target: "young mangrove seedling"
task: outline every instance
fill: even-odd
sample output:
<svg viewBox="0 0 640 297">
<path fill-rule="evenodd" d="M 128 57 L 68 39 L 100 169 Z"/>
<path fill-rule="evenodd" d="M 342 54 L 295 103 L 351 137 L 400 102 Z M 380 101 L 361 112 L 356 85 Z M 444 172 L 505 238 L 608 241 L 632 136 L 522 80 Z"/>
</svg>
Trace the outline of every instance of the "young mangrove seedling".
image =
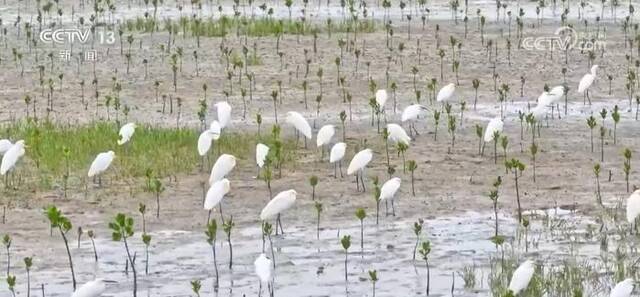
<svg viewBox="0 0 640 297">
<path fill-rule="evenodd" d="M 355 215 L 360 222 L 361 232 L 361 253 L 363 253 L 364 237 L 364 227 L 363 220 L 365 219 L 366 215 L 365 209 L 363 208 L 359 208 L 355 211 Z"/>
<path fill-rule="evenodd" d="M 377 274 L 377 270 L 369 270 L 368 272 L 370 280 L 371 280 L 372 284 L 372 291 L 373 297 L 377 296 L 376 295 L 376 283 L 378 280 Z"/>
<path fill-rule="evenodd" d="M 223 230 L 227 236 L 227 242 L 229 246 L 229 258 L 230 256 L 229 265 L 229 269 L 232 269 L 233 259 L 233 248 L 231 240 L 231 234 L 232 228 L 236 225 L 233 221 L 233 216 L 231 215 L 228 220 L 224 221 L 223 222 Z"/>
<path fill-rule="evenodd" d="M 160 212 L 160 195 L 163 191 L 164 193 L 165 188 L 159 178 L 154 178 L 152 186 L 152 191 L 155 195 L 156 201 L 157 210 L 156 208 L 156 217 L 159 218 Z"/>
<path fill-rule="evenodd" d="M 271 236 L 273 232 L 273 228 L 271 224 L 267 222 L 264 222 L 262 227 L 263 239 L 263 253 L 264 251 L 264 247 L 265 243 L 264 239 L 266 236 L 269 241 L 270 248 L 272 259 L 273 266 L 274 270 L 276 266 L 275 260 L 275 256 L 273 244 Z"/>
<path fill-rule="evenodd" d="M 314 201 L 314 205 L 316 212 L 317 216 L 316 223 L 316 231 L 317 239 L 319 239 L 320 222 L 321 212 L 323 211 L 323 207 L 322 203 L 316 201 L 315 203 Z"/>
<path fill-rule="evenodd" d="M 593 135 L 593 131 L 596 125 L 596 120 L 594 116 L 592 115 L 587 118 L 587 124 L 590 130 L 590 140 L 591 150 L 592 154 L 594 152 Z"/>
<path fill-rule="evenodd" d="M 214 286 L 214 290 L 217 292 L 219 285 L 219 278 L 217 262 L 216 253 L 216 249 L 215 247 L 217 235 L 217 223 L 215 219 L 213 219 L 208 222 L 207 227 L 205 231 L 205 235 L 207 236 L 207 243 L 211 246 L 212 250 L 213 258 L 214 269 L 216 274 Z"/>
<path fill-rule="evenodd" d="M 614 122 L 614 144 L 617 144 L 617 126 L 620 120 L 620 116 L 619 109 L 617 105 L 615 105 L 612 114 L 611 112 L 611 116 Z"/>
<path fill-rule="evenodd" d="M 629 179 L 631 167 L 631 160 L 632 154 L 630 149 L 629 148 L 625 148 L 623 152 L 624 161 L 623 166 L 623 170 L 625 175 L 626 189 L 627 193 L 629 193 Z"/>
<path fill-rule="evenodd" d="M 414 262 L 416 258 L 416 254 L 420 239 L 420 236 L 422 232 L 423 227 L 423 223 L 424 223 L 423 219 L 420 219 L 416 222 L 414 222 L 413 231 L 416 237 L 416 241 L 413 252 L 413 260 Z"/>
<path fill-rule="evenodd" d="M 81 226 L 80 225 L 77 229 L 78 238 L 77 239 L 77 246 L 79 250 L 80 247 L 81 237 L 83 233 L 83 230 Z"/>
<path fill-rule="evenodd" d="M 97 250 L 95 244 L 95 240 L 94 242 L 95 235 L 93 230 L 89 230 L 87 233 L 92 243 L 93 250 L 94 252 L 94 256 L 95 262 L 98 262 L 98 257 Z"/>
<path fill-rule="evenodd" d="M 482 156 L 483 137 L 484 133 L 484 129 L 481 125 L 477 124 L 475 126 L 476 136 L 477 136 L 479 140 L 478 145 L 478 154 Z"/>
<path fill-rule="evenodd" d="M 431 251 L 431 245 L 429 240 L 422 242 L 419 252 L 425 262 L 426 266 L 427 273 L 426 294 L 426 296 L 429 296 L 430 290 L 430 272 L 429 259 L 429 255 Z"/>
<path fill-rule="evenodd" d="M 380 203 L 381 189 L 379 183 L 378 177 L 376 175 L 373 179 L 374 190 L 373 193 L 373 197 L 376 204 L 376 225 L 380 224 L 379 223 L 379 213 Z"/>
<path fill-rule="evenodd" d="M 596 186 L 596 197 L 597 201 L 600 206 L 603 206 L 601 193 L 600 188 L 600 181 L 599 177 L 601 170 L 601 165 L 598 163 L 596 163 L 593 168 L 594 176 L 595 174 Z"/>
<path fill-rule="evenodd" d="M 341 238 L 341 244 L 345 252 L 345 260 L 344 264 L 345 270 L 345 282 L 348 282 L 348 250 L 351 245 L 351 237 L 350 235 L 346 235 Z"/>
<path fill-rule="evenodd" d="M 12 240 L 11 239 L 10 235 L 6 234 L 5 234 L 2 241 L 4 246 L 5 246 L 7 253 L 7 266 L 6 275 L 9 276 L 10 274 L 10 249 Z"/>
<path fill-rule="evenodd" d="M 414 173 L 415 175 L 415 171 L 417 168 L 417 162 L 414 160 L 409 160 L 407 163 L 407 168 L 410 172 L 411 178 L 411 184 L 412 194 L 415 198 L 416 194 L 415 193 L 415 188 L 414 184 L 415 178 Z"/>
<path fill-rule="evenodd" d="M 533 181 L 535 184 L 536 180 L 536 156 L 538 151 L 538 147 L 536 143 L 532 143 L 530 147 L 530 152 L 532 156 L 533 174 Z"/>
<path fill-rule="evenodd" d="M 59 230 L 60 234 L 63 239 L 67 252 L 72 278 L 72 283 L 74 292 L 76 288 L 76 282 L 73 263 L 66 235 L 72 228 L 72 225 L 70 221 L 67 217 L 63 215 L 61 211 L 56 208 L 54 205 L 46 209 L 46 215 L 49 221 L 52 228 L 56 228 Z"/>
<path fill-rule="evenodd" d="M 318 177 L 314 175 L 309 178 L 309 182 L 312 188 L 312 200 L 315 201 L 315 195 L 316 191 L 315 190 L 318 183 Z"/>
<path fill-rule="evenodd" d="M 148 275 L 149 267 L 149 248 L 152 237 L 148 234 L 147 233 L 143 233 L 142 236 L 142 240 L 145 246 L 145 275 Z"/>
<path fill-rule="evenodd" d="M 525 167 L 526 166 L 517 159 L 512 159 L 506 163 L 507 168 L 512 172 L 514 173 L 515 186 L 517 202 L 518 212 L 518 220 L 521 224 L 522 220 L 522 212 L 519 193 L 518 178 L 519 174 L 521 174 L 523 170 L 524 172 Z"/>
<path fill-rule="evenodd" d="M 495 224 L 495 229 L 494 236 L 498 236 L 498 208 L 499 188 L 501 184 L 502 181 L 500 175 L 493 184 L 493 189 L 489 192 L 489 197 L 492 202 L 494 214 Z"/>
<path fill-rule="evenodd" d="M 131 253 L 126 239 L 134 235 L 134 221 L 132 217 L 128 217 L 122 213 L 118 213 L 112 222 L 109 222 L 108 226 L 112 233 L 112 241 L 123 241 L 126 252 L 128 262 L 131 266 L 134 278 L 133 281 L 133 296 L 137 297 L 137 274 L 135 266 L 135 260 Z"/>
<path fill-rule="evenodd" d="M 25 257 L 24 260 L 27 277 L 27 297 L 30 297 L 31 286 L 30 283 L 30 270 L 32 266 L 33 262 L 31 257 Z"/>
<path fill-rule="evenodd" d="M 15 290 L 16 281 L 16 277 L 13 275 L 7 275 L 6 281 L 8 286 L 9 291 L 11 292 L 13 297 L 16 297 Z"/>
<path fill-rule="evenodd" d="M 199 280 L 193 280 L 189 283 L 191 284 L 191 288 L 194 293 L 197 297 L 200 297 L 201 281 Z"/>
</svg>

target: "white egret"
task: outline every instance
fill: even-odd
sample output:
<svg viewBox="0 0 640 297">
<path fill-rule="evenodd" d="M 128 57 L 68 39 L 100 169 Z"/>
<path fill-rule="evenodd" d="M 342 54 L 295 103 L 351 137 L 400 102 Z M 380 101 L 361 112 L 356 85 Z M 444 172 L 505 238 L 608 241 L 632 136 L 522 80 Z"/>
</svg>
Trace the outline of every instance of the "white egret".
<svg viewBox="0 0 640 297">
<path fill-rule="evenodd" d="M 267 145 L 260 143 L 259 142 L 256 146 L 256 162 L 258 167 L 261 168 L 263 167 L 267 156 L 269 151 L 269 147 Z"/>
<path fill-rule="evenodd" d="M 258 277 L 260 281 L 259 292 L 258 296 L 261 296 L 262 290 L 262 285 L 266 283 L 270 297 L 272 295 L 272 291 L 271 282 L 273 271 L 273 262 L 271 259 L 267 258 L 265 254 L 261 253 L 259 257 L 254 261 L 255 272 Z"/>
<path fill-rule="evenodd" d="M 322 157 L 323 159 L 324 155 L 324 146 L 329 144 L 331 140 L 335 133 L 335 127 L 332 125 L 324 125 L 324 126 L 320 128 L 318 132 L 316 137 L 316 141 L 317 147 L 321 147 Z"/>
<path fill-rule="evenodd" d="M 307 139 L 312 139 L 312 132 L 311 127 L 307 121 L 299 112 L 292 111 L 287 112 L 286 122 L 294 127 L 296 131 L 296 135 L 301 132 L 305 138 L 305 146 L 306 148 Z M 297 136 L 296 139 L 297 141 Z"/>
<path fill-rule="evenodd" d="M 599 66 L 594 64 L 591 68 L 590 73 L 585 74 L 582 78 L 579 83 L 578 89 L 578 93 L 582 93 L 584 94 L 584 98 L 588 99 L 590 104 L 591 104 L 590 98 L 589 95 L 589 89 L 595 80 L 596 78 L 596 73 Z"/>
<path fill-rule="evenodd" d="M 5 154 L 13 145 L 10 140 L 6 139 L 0 139 L 0 154 Z"/>
<path fill-rule="evenodd" d="M 632 278 L 628 278 L 616 284 L 616 286 L 611 290 L 610 297 L 630 297 L 634 287 L 634 281 Z"/>
<path fill-rule="evenodd" d="M 342 142 L 339 142 L 334 145 L 331 150 L 330 153 L 329 161 L 334 164 L 334 178 L 337 178 L 337 167 L 339 167 L 341 175 L 341 179 L 343 176 L 341 167 L 342 163 L 342 160 L 344 157 L 346 150 L 346 143 Z"/>
<path fill-rule="evenodd" d="M 428 109 L 424 106 L 419 104 L 414 104 L 409 106 L 404 109 L 401 116 L 401 120 L 403 123 L 409 121 L 410 121 L 410 125 L 409 130 L 410 134 L 413 134 L 414 131 L 416 135 L 420 135 L 415 127 L 415 122 L 422 113 L 422 112 L 427 110 Z"/>
<path fill-rule="evenodd" d="M 201 157 L 206 155 L 210 148 L 215 135 L 215 133 L 210 130 L 204 130 L 200 135 L 198 139 L 197 146 L 198 152 Z"/>
<path fill-rule="evenodd" d="M 636 190 L 631 194 L 627 200 L 626 212 L 626 216 L 628 223 L 634 225 L 636 219 L 640 213 L 640 189 L 639 189 L 637 190 Z"/>
<path fill-rule="evenodd" d="M 128 123 L 121 127 L 119 131 L 119 133 L 120 139 L 117 141 L 118 145 L 122 145 L 126 143 L 130 140 L 134 133 L 136 128 L 137 127 L 135 123 Z"/>
<path fill-rule="evenodd" d="M 407 145 L 407 147 L 410 143 L 411 139 L 407 134 L 406 132 L 400 125 L 392 123 L 387 124 L 388 139 L 394 142 L 395 143 L 403 143 Z"/>
<path fill-rule="evenodd" d="M 384 108 L 387 101 L 388 97 L 387 91 L 384 89 L 380 89 L 376 91 L 375 96 L 375 100 L 378 105 L 380 112 L 384 112 L 385 108 Z"/>
<path fill-rule="evenodd" d="M 514 296 L 518 295 L 522 291 L 524 291 L 527 287 L 534 274 L 535 270 L 534 262 L 530 260 L 527 260 L 518 267 L 514 272 L 510 281 L 508 289 L 512 292 Z"/>
<path fill-rule="evenodd" d="M 364 180 L 364 170 L 369 162 L 373 159 L 373 154 L 371 149 L 364 149 L 357 153 L 352 159 L 349 165 L 347 170 L 347 174 L 350 175 L 356 173 L 357 190 L 359 191 L 360 180 L 362 184 L 363 192 L 366 191 Z"/>
<path fill-rule="evenodd" d="M 92 280 L 79 287 L 70 297 L 97 297 L 101 296 L 106 290 L 106 283 L 114 283 L 116 282 L 97 278 L 99 279 Z"/>
<path fill-rule="evenodd" d="M 265 221 L 271 219 L 277 216 L 276 234 L 278 230 L 279 225 L 281 232 L 283 229 L 280 217 L 280 214 L 293 206 L 297 197 L 297 193 L 294 189 L 290 189 L 279 193 L 269 201 L 269 202 L 262 210 L 260 216 L 260 220 Z"/>
<path fill-rule="evenodd" d="M 537 100 L 538 104 L 535 109 L 539 108 L 544 109 L 550 106 L 552 109 L 552 119 L 553 117 L 553 112 L 556 105 L 561 98 L 564 94 L 565 90 L 565 86 L 557 86 L 548 91 L 549 92 L 544 92 L 539 96 Z M 558 111 L 559 113 L 559 106 Z"/>
<path fill-rule="evenodd" d="M 454 98 L 453 97 L 456 88 L 454 83 L 450 83 L 440 89 L 437 95 L 437 102 L 441 102 L 452 101 L 450 100 Z"/>
<path fill-rule="evenodd" d="M 388 206 L 387 202 L 390 201 L 391 203 L 393 216 L 395 216 L 395 209 L 394 205 L 395 195 L 399 189 L 401 184 L 401 179 L 397 177 L 394 177 L 385 182 L 380 189 L 380 198 L 379 196 L 380 201 L 384 200 L 386 208 L 386 215 L 388 215 Z"/>
<path fill-rule="evenodd" d="M 230 123 L 231 115 L 232 108 L 230 104 L 225 101 L 221 101 L 213 105 L 216 107 L 217 113 L 217 120 L 219 124 L 221 129 L 225 128 Z"/>
<path fill-rule="evenodd" d="M 227 176 L 236 165 L 236 159 L 234 156 L 227 154 L 222 154 L 216 161 L 213 166 L 209 180 L 209 184 L 211 185 Z"/>
<path fill-rule="evenodd" d="M 106 171 L 110 166 L 112 162 L 115 157 L 115 154 L 112 150 L 107 152 L 99 153 L 94 160 L 91 165 L 88 172 L 88 177 L 93 177 L 98 176 L 99 185 L 101 186 L 101 179 L 102 173 Z"/>
<path fill-rule="evenodd" d="M 225 196 L 230 190 L 230 183 L 228 179 L 224 178 L 224 179 L 217 181 L 211 185 L 207 192 L 206 197 L 204 203 L 204 209 L 209 211 L 207 222 L 211 221 L 210 220 L 211 212 L 213 208 L 220 204 L 219 208 L 221 219 L 224 223 L 224 219 L 222 211 L 222 200 Z"/>
<path fill-rule="evenodd" d="M 494 141 L 494 136 L 495 138 L 496 132 L 500 134 L 503 130 L 503 127 L 504 123 L 500 117 L 496 117 L 492 119 L 491 119 L 486 128 L 485 127 L 484 142 L 490 142 Z"/>
<path fill-rule="evenodd" d="M 5 185 L 8 185 L 8 177 L 7 172 L 11 170 L 25 153 L 25 147 L 24 140 L 19 140 L 9 148 L 3 156 L 2 161 L 0 165 L 0 174 L 5 176 Z"/>
<path fill-rule="evenodd" d="M 209 130 L 212 134 L 213 135 L 212 139 L 214 140 L 218 140 L 220 137 L 222 128 L 220 123 L 216 120 L 215 120 L 211 122 Z"/>
</svg>

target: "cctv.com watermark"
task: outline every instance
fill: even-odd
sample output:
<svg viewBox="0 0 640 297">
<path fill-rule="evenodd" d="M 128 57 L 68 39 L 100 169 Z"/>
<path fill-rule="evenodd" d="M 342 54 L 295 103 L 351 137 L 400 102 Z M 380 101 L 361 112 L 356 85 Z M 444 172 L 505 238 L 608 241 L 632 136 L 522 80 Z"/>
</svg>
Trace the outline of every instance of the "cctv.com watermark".
<svg viewBox="0 0 640 297">
<path fill-rule="evenodd" d="M 521 42 L 521 47 L 526 50 L 547 51 L 565 51 L 577 48 L 583 50 L 589 51 L 604 50 L 606 47 L 606 41 L 602 40 L 602 36 L 579 33 L 573 28 L 564 26 L 557 29 L 552 36 L 528 37 L 523 38 Z"/>
</svg>

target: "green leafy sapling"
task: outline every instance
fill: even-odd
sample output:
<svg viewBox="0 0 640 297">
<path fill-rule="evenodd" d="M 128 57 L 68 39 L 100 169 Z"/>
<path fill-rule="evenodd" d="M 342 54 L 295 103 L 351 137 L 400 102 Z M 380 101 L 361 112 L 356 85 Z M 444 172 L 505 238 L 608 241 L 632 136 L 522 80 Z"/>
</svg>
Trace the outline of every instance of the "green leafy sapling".
<svg viewBox="0 0 640 297">
<path fill-rule="evenodd" d="M 227 242 L 229 246 L 229 258 L 230 256 L 229 265 L 229 269 L 232 269 L 233 259 L 233 248 L 231 240 L 231 234 L 232 230 L 235 225 L 235 223 L 233 220 L 233 216 L 230 216 L 228 220 L 224 221 L 223 222 L 223 230 L 227 236 Z"/>
<path fill-rule="evenodd" d="M 16 277 L 13 275 L 7 275 L 7 276 L 6 280 L 9 291 L 11 292 L 13 297 L 16 297 L 15 289 L 16 281 Z"/>
<path fill-rule="evenodd" d="M 414 262 L 416 258 L 416 254 L 420 239 L 420 236 L 422 232 L 423 228 L 423 223 L 424 223 L 423 219 L 420 219 L 416 222 L 414 222 L 413 229 L 414 234 L 416 237 L 416 241 L 413 252 L 413 260 Z"/>
<path fill-rule="evenodd" d="M 316 186 L 318 185 L 318 177 L 314 175 L 309 178 L 309 182 L 312 188 L 312 200 L 315 201 Z"/>
<path fill-rule="evenodd" d="M 190 282 L 191 286 L 191 288 L 193 292 L 196 296 L 196 297 L 200 297 L 201 283 L 201 281 L 199 280 L 194 280 Z"/>
<path fill-rule="evenodd" d="M 629 191 L 629 178 L 631 170 L 631 161 L 632 153 L 630 149 L 629 148 L 625 148 L 623 152 L 624 161 L 623 166 L 623 171 L 625 175 L 626 188 L 627 194 Z"/>
<path fill-rule="evenodd" d="M 87 234 L 91 241 L 94 253 L 94 256 L 95 262 L 98 262 L 98 257 L 97 250 L 95 244 L 95 235 L 93 230 L 88 230 Z"/>
<path fill-rule="evenodd" d="M 522 212 L 519 191 L 518 176 L 524 171 L 525 167 L 526 166 L 517 159 L 512 159 L 506 163 L 507 169 L 514 173 L 515 186 L 517 202 L 518 210 L 518 220 L 521 224 L 522 220 Z"/>
<path fill-rule="evenodd" d="M 376 282 L 378 281 L 377 270 L 369 270 L 368 272 L 370 280 L 372 283 L 372 289 L 373 297 L 377 296 L 376 295 Z"/>
<path fill-rule="evenodd" d="M 30 297 L 31 286 L 30 281 L 30 274 L 31 268 L 33 264 L 33 261 L 31 257 L 26 257 L 22 260 L 24 260 L 27 277 L 27 297 Z"/>
<path fill-rule="evenodd" d="M 346 235 L 341 238 L 341 244 L 345 252 L 345 260 L 344 264 L 345 270 L 345 282 L 348 282 L 348 249 L 350 248 L 351 244 L 351 237 L 350 235 Z"/>
<path fill-rule="evenodd" d="M 149 247 L 151 242 L 152 236 L 146 233 L 143 233 L 142 236 L 142 240 L 145 246 L 145 275 L 148 275 L 149 269 Z"/>
<path fill-rule="evenodd" d="M 415 195 L 415 171 L 417 168 L 417 162 L 414 160 L 409 160 L 407 163 L 407 168 L 410 172 L 411 180 L 411 184 L 412 194 L 415 198 L 416 193 Z"/>
<path fill-rule="evenodd" d="M 12 240 L 10 236 L 11 235 L 5 234 L 2 241 L 7 253 L 7 266 L 6 275 L 9 276 L 10 274 L 10 262 L 11 264 L 10 257 L 10 249 L 12 241 Z"/>
<path fill-rule="evenodd" d="M 216 253 L 216 249 L 215 244 L 216 246 L 217 230 L 217 223 L 215 219 L 213 219 L 208 222 L 207 227 L 205 231 L 205 235 L 207 236 L 207 243 L 211 246 L 212 250 L 213 258 L 214 269 L 216 274 L 214 286 L 214 290 L 217 292 L 219 285 L 219 278 L 217 262 Z"/>
<path fill-rule="evenodd" d="M 128 217 L 122 213 L 118 213 L 112 222 L 108 224 L 109 229 L 111 229 L 112 233 L 112 241 L 123 241 L 126 252 L 128 262 L 132 269 L 134 278 L 133 283 L 133 296 L 137 297 L 137 274 L 135 266 L 135 260 L 130 251 L 127 239 L 134 235 L 134 221 L 132 217 Z"/>
<path fill-rule="evenodd" d="M 72 229 L 72 225 L 70 221 L 67 217 L 63 215 L 61 211 L 56 208 L 55 206 L 51 206 L 45 210 L 46 214 L 51 226 L 54 230 L 56 228 L 59 230 L 60 234 L 63 239 L 67 252 L 72 278 L 72 284 L 75 292 L 76 286 L 76 282 L 73 263 L 66 234 Z"/>
<path fill-rule="evenodd" d="M 431 251 L 431 245 L 429 240 L 422 242 L 422 243 L 420 247 L 419 252 L 426 265 L 427 275 L 426 296 L 429 296 L 430 290 L 430 272 L 429 259 L 429 255 Z"/>
<path fill-rule="evenodd" d="M 366 217 L 366 210 L 365 212 L 364 208 L 358 208 L 355 212 L 355 214 L 356 218 L 360 221 L 361 237 L 361 252 L 363 252 L 364 240 L 364 220 Z"/>
</svg>

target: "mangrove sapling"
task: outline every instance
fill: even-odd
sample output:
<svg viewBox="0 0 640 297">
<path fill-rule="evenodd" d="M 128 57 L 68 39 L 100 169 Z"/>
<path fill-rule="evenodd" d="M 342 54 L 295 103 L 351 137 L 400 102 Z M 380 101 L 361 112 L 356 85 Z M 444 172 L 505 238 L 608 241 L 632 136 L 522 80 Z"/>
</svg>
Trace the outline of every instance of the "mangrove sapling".
<svg viewBox="0 0 640 297">
<path fill-rule="evenodd" d="M 426 296 L 429 296 L 430 290 L 430 271 L 429 260 L 429 256 L 431 249 L 431 245 L 429 240 L 422 242 L 422 243 L 420 247 L 419 252 L 425 262 L 426 266 L 427 273 L 426 294 Z"/>
<path fill-rule="evenodd" d="M 416 222 L 414 222 L 413 231 L 416 237 L 416 241 L 413 252 L 413 262 L 414 260 L 415 262 L 417 249 L 420 241 L 420 236 L 422 232 L 423 228 L 423 223 L 424 223 L 423 219 L 420 219 Z"/>
<path fill-rule="evenodd" d="M 406 150 L 409 148 L 407 144 L 403 142 L 399 142 L 396 144 L 397 152 L 398 150 L 398 155 L 402 155 L 403 167 L 403 173 L 406 173 L 407 167 L 405 155 Z"/>
<path fill-rule="evenodd" d="M 160 195 L 163 191 L 164 193 L 165 188 L 160 180 L 161 179 L 156 178 L 153 180 L 152 187 L 152 191 L 155 195 L 156 201 L 157 210 L 156 208 L 156 218 L 159 218 L 160 212 Z"/>
<path fill-rule="evenodd" d="M 109 228 L 112 232 L 112 241 L 123 241 L 126 252 L 128 262 L 131 266 L 134 278 L 133 281 L 133 296 L 136 297 L 137 295 L 137 274 L 135 264 L 135 256 L 132 256 L 126 239 L 134 235 L 134 221 L 132 217 L 128 217 L 122 213 L 118 213 L 112 222 L 109 223 Z"/>
<path fill-rule="evenodd" d="M 317 187 L 318 181 L 318 177 L 314 175 L 309 178 L 309 182 L 312 188 L 312 200 L 315 201 L 316 185 Z"/>
<path fill-rule="evenodd" d="M 495 224 L 494 236 L 497 237 L 499 228 L 498 227 L 498 208 L 499 188 L 500 186 L 502 181 L 500 176 L 498 176 L 496 180 L 493 184 L 493 190 L 490 191 L 489 196 L 489 197 L 492 202 L 494 214 Z"/>
<path fill-rule="evenodd" d="M 500 139 L 500 131 L 494 131 L 493 135 L 494 149 L 494 164 L 497 164 L 497 146 L 498 142 Z"/>
<path fill-rule="evenodd" d="M 215 279 L 214 286 L 214 290 L 217 292 L 219 285 L 219 278 L 217 262 L 216 253 L 216 249 L 215 244 L 216 246 L 217 230 L 217 223 L 215 219 L 213 219 L 208 222 L 207 227 L 205 231 L 205 235 L 207 236 L 207 243 L 211 246 L 212 250 L 213 258 L 214 269 L 216 274 Z"/>
<path fill-rule="evenodd" d="M 373 193 L 373 197 L 376 204 L 376 227 L 379 223 L 379 213 L 380 203 L 381 189 L 379 183 L 378 177 L 376 175 L 373 179 L 374 190 Z"/>
<path fill-rule="evenodd" d="M 372 284 L 372 291 L 373 297 L 377 296 L 376 295 L 376 283 L 378 280 L 377 274 L 377 270 L 369 270 L 368 272 L 370 280 L 371 280 Z"/>
<path fill-rule="evenodd" d="M 603 126 L 600 127 L 600 131 L 601 149 L 601 162 L 604 162 L 604 139 L 606 132 L 606 128 Z"/>
<path fill-rule="evenodd" d="M 417 162 L 414 160 L 409 160 L 407 163 L 407 168 L 410 172 L 411 178 L 411 184 L 412 194 L 415 198 L 415 189 L 414 182 L 415 180 L 414 175 L 415 171 L 417 168 Z"/>
<path fill-rule="evenodd" d="M 617 105 L 615 105 L 612 114 L 611 112 L 611 116 L 614 122 L 614 144 L 617 144 L 617 126 L 620 120 L 620 118 L 619 109 Z"/>
<path fill-rule="evenodd" d="M 231 215 L 228 220 L 224 221 L 223 222 L 223 230 L 227 236 L 227 242 L 229 246 L 229 252 L 230 256 L 229 265 L 229 269 L 232 269 L 233 259 L 233 248 L 231 240 L 231 233 L 232 229 L 235 225 L 235 222 L 233 222 L 233 216 Z"/>
<path fill-rule="evenodd" d="M 6 281 L 8 286 L 9 291 L 11 292 L 13 297 L 16 297 L 15 290 L 16 281 L 16 277 L 13 275 L 7 275 Z"/>
<path fill-rule="evenodd" d="M 457 125 L 456 122 L 456 118 L 457 117 L 449 115 L 451 116 L 448 116 L 447 126 L 449 134 L 451 135 L 451 145 L 449 149 L 450 154 L 453 150 L 455 143 L 455 133 Z"/>
<path fill-rule="evenodd" d="M 364 237 L 364 225 L 363 221 L 366 216 L 366 212 L 365 212 L 364 208 L 359 208 L 355 211 L 355 215 L 360 222 L 361 236 L 361 253 L 363 253 Z"/>
<path fill-rule="evenodd" d="M 346 140 L 346 130 L 345 123 L 347 116 L 346 117 L 346 113 L 344 110 L 340 112 L 339 116 L 341 123 L 342 127 L 342 131 L 343 141 L 344 143 Z"/>
<path fill-rule="evenodd" d="M 629 148 L 625 148 L 623 152 L 624 161 L 623 165 L 623 169 L 625 176 L 626 188 L 627 194 L 629 191 L 629 178 L 631 166 L 631 160 L 632 154 L 630 149 Z"/>
<path fill-rule="evenodd" d="M 389 141 L 388 139 L 390 134 L 389 133 L 387 128 L 385 127 L 382 132 L 382 136 L 385 143 L 385 147 L 386 157 L 387 168 L 392 167 L 390 166 L 389 147 Z"/>
<path fill-rule="evenodd" d="M 345 253 L 345 262 L 344 266 L 345 270 L 345 282 L 348 282 L 348 249 L 350 248 L 351 244 L 351 236 L 349 235 L 344 235 L 341 239 L 341 241 L 340 241 Z"/>
<path fill-rule="evenodd" d="M 191 288 L 194 293 L 197 297 L 200 297 L 201 281 L 199 280 L 194 280 L 190 282 L 191 286 Z"/>
<path fill-rule="evenodd" d="M 537 144 L 533 143 L 530 147 L 530 152 L 532 157 L 533 173 L 533 181 L 535 184 L 536 180 L 536 155 L 538 151 L 538 147 Z"/>
<path fill-rule="evenodd" d="M 508 137 L 505 135 L 504 135 L 500 137 L 500 143 L 504 153 L 504 157 L 505 163 L 508 158 L 507 154 L 508 142 Z"/>
<path fill-rule="evenodd" d="M 481 155 L 482 155 L 483 137 L 484 132 L 484 128 L 481 125 L 477 124 L 475 126 L 476 137 L 477 136 L 479 140 L 478 143 L 478 154 Z"/>
<path fill-rule="evenodd" d="M 76 282 L 73 263 L 66 235 L 72 228 L 72 225 L 70 221 L 67 217 L 63 215 L 61 211 L 54 206 L 51 206 L 46 209 L 46 215 L 50 223 L 51 228 L 56 228 L 59 230 L 60 234 L 63 239 L 67 252 L 72 279 L 72 284 L 75 292 L 76 286 Z"/>
<path fill-rule="evenodd" d="M 148 275 L 149 267 L 149 248 L 152 237 L 148 234 L 147 233 L 143 233 L 142 236 L 142 240 L 145 246 L 145 275 Z"/>
<path fill-rule="evenodd" d="M 87 234 L 91 241 L 93 249 L 95 262 L 98 262 L 98 256 L 94 238 L 95 238 L 95 235 L 93 230 L 88 230 Z"/>
<path fill-rule="evenodd" d="M 3 245 L 4 245 L 7 252 L 7 266 L 6 275 L 9 276 L 10 274 L 10 253 L 11 241 L 12 243 L 11 237 L 7 234 L 5 234 L 2 241 L 3 241 Z"/>
<path fill-rule="evenodd" d="M 480 85 L 480 80 L 478 79 L 473 79 L 472 84 L 472 85 L 474 89 L 475 94 L 474 101 L 474 112 L 476 109 L 476 107 L 478 99 L 478 89 Z"/>
<path fill-rule="evenodd" d="M 514 173 L 515 186 L 517 202 L 518 210 L 518 220 L 521 224 L 522 222 L 522 212 L 519 193 L 518 178 L 519 174 L 521 174 L 523 170 L 524 172 L 525 167 L 526 166 L 517 159 L 510 159 L 512 160 L 506 162 L 506 165 L 509 170 Z"/>
<path fill-rule="evenodd" d="M 434 132 L 434 141 L 437 141 L 437 134 L 438 128 L 441 112 L 439 111 L 434 110 L 433 113 L 434 123 L 434 127 L 435 131 Z"/>
<path fill-rule="evenodd" d="M 82 227 L 78 227 L 77 230 L 78 237 L 77 238 L 77 247 L 80 248 L 81 237 L 83 233 L 83 231 Z"/>
<path fill-rule="evenodd" d="M 596 163 L 593 168 L 594 176 L 595 174 L 596 184 L 596 197 L 597 201 L 600 206 L 603 206 L 601 193 L 600 188 L 600 181 L 599 177 L 601 170 L 601 165 L 598 163 Z"/>
<path fill-rule="evenodd" d="M 317 201 L 315 202 L 314 203 L 314 207 L 316 211 L 317 217 L 316 219 L 317 239 L 319 239 L 320 225 L 320 217 L 323 210 L 323 204 Z"/>
<path fill-rule="evenodd" d="M 26 293 L 27 291 L 27 297 L 30 297 L 30 292 L 31 288 L 30 281 L 30 270 L 32 266 L 33 262 L 31 257 L 25 257 L 24 260 L 27 277 L 27 288 Z"/>
<path fill-rule="evenodd" d="M 590 130 L 590 140 L 591 150 L 592 154 L 594 152 L 593 133 L 593 129 L 594 129 L 596 125 L 596 120 L 594 116 L 592 115 L 587 118 L 587 124 Z"/>
</svg>

